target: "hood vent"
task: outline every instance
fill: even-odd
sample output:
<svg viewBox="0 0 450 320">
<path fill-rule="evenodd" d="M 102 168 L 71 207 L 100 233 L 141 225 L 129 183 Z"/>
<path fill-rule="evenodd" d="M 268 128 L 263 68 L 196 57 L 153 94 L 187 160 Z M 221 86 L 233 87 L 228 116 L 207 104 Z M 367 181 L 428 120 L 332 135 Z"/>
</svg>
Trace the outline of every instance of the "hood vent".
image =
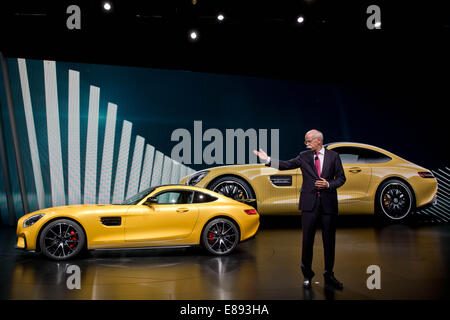
<svg viewBox="0 0 450 320">
<path fill-rule="evenodd" d="M 121 224 L 121 217 L 101 217 L 100 220 L 103 225 L 108 226 L 120 226 Z"/>
</svg>

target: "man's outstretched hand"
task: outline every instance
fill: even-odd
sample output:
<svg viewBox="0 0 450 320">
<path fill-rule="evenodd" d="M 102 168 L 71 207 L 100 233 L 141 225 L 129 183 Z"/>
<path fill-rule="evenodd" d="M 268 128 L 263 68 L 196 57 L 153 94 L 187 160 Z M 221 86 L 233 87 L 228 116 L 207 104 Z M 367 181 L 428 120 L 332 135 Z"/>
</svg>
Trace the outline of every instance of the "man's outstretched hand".
<svg viewBox="0 0 450 320">
<path fill-rule="evenodd" d="M 258 150 L 260 151 L 254 150 L 253 149 L 253 153 L 258 156 L 261 160 L 266 161 L 268 159 L 268 155 L 261 149 Z"/>
</svg>

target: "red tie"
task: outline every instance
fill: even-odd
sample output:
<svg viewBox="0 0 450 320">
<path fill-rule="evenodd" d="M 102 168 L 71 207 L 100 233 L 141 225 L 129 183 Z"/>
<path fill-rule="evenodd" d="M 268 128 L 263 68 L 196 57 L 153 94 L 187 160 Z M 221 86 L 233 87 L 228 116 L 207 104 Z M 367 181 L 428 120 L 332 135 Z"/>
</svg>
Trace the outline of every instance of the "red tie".
<svg viewBox="0 0 450 320">
<path fill-rule="evenodd" d="M 315 154 L 315 165 L 319 178 L 321 177 L 320 162 L 320 160 L 318 156 L 319 153 L 317 151 Z"/>
</svg>

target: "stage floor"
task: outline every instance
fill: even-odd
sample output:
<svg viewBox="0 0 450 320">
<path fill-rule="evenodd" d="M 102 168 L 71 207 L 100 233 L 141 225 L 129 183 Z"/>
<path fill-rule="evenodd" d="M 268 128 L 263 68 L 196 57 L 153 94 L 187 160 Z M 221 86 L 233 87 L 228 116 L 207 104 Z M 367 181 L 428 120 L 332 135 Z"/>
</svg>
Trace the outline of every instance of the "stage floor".
<svg viewBox="0 0 450 320">
<path fill-rule="evenodd" d="M 0 299 L 128 299 L 227 300 L 244 299 L 259 300 L 334 299 L 338 300 L 419 299 L 450 299 L 450 225 L 417 222 L 405 225 L 375 225 L 372 217 L 339 217 L 337 233 L 335 275 L 345 285 L 342 291 L 331 290 L 325 287 L 323 281 L 323 251 L 320 228 L 316 235 L 313 268 L 316 274 L 311 290 L 302 289 L 303 278 L 300 268 L 301 240 L 300 216 L 292 217 L 263 218 L 261 228 L 256 239 L 240 244 L 234 254 L 224 257 L 209 256 L 199 248 L 119 251 L 95 251 L 88 253 L 85 258 L 64 262 L 49 261 L 40 255 L 15 249 L 15 229 L 7 227 L 0 228 Z M 380 289 L 369 289 L 366 282 L 374 283 L 372 273 L 366 271 L 371 264 L 380 267 Z"/>
</svg>

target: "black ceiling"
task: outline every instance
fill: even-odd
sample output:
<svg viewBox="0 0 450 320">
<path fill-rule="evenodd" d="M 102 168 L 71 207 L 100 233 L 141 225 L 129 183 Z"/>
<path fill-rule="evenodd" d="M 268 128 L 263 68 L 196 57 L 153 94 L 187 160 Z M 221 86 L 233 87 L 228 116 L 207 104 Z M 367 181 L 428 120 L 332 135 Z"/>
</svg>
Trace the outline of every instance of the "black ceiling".
<svg viewBox="0 0 450 320">
<path fill-rule="evenodd" d="M 103 1 L 3 1 L 1 5 L 1 35 L 0 50 L 7 56 L 149 67 L 236 74 L 326 82 L 378 83 L 382 81 L 412 81 L 417 77 L 434 79 L 436 70 L 443 72 L 448 70 L 448 53 L 447 44 L 450 39 L 449 11 L 439 2 L 428 1 L 416 4 L 410 1 L 367 1 L 275 0 L 271 1 L 253 0 L 197 0 L 195 6 L 191 0 L 112 1 L 112 10 L 106 13 L 102 7 Z M 380 6 L 382 26 L 381 30 L 370 30 L 366 27 L 367 7 L 373 4 Z M 77 4 L 81 10 L 81 30 L 69 30 L 66 26 L 67 6 Z M 189 41 L 188 32 L 194 29 L 199 33 L 198 41 Z M 296 23 L 296 18 L 302 14 L 306 20 L 300 25 Z M 219 12 L 224 14 L 225 20 L 219 23 L 216 18 Z"/>
</svg>

